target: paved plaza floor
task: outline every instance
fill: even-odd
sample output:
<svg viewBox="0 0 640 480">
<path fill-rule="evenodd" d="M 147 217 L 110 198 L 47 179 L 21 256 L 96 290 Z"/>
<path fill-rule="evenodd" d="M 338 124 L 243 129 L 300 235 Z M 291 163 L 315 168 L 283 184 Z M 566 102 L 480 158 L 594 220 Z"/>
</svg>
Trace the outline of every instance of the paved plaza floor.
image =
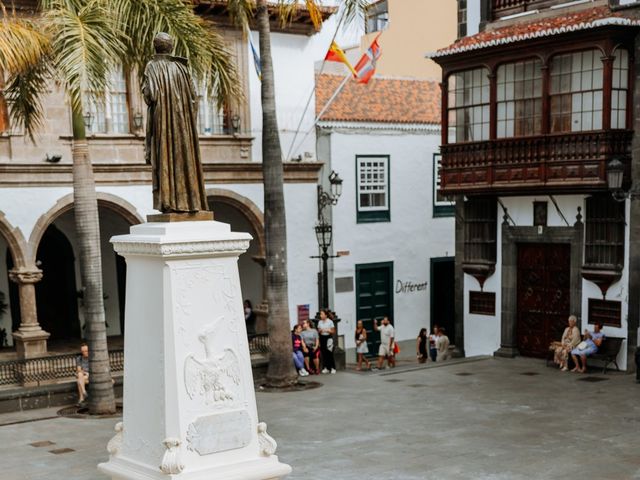
<svg viewBox="0 0 640 480">
<path fill-rule="evenodd" d="M 491 358 L 418 368 L 411 366 L 371 373 L 343 372 L 311 378 L 324 384 L 321 388 L 293 393 L 257 393 L 260 418 L 269 424 L 268 432 L 279 442 L 278 456 L 293 467 L 292 480 L 418 479 L 476 479 L 505 480 L 534 479 L 640 479 L 640 385 L 635 383 L 635 376 L 620 374 L 577 375 L 547 368 L 542 361 L 518 358 L 512 360 Z M 116 418 L 102 420 L 54 418 L 55 409 L 0 415 L 0 479 L 97 480 L 107 478 L 96 472 L 95 465 L 107 458 L 105 446 L 112 434 Z"/>
</svg>

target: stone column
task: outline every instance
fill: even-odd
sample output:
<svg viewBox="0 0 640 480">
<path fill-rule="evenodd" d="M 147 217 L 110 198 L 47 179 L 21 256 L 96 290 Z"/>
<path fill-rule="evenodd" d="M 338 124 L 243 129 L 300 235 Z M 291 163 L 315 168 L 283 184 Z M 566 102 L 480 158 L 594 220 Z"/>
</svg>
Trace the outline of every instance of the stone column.
<svg viewBox="0 0 640 480">
<path fill-rule="evenodd" d="M 465 221 L 464 208 L 464 196 L 456 195 L 455 234 L 455 254 L 454 287 L 454 304 L 455 344 L 454 357 L 465 357 L 464 340 L 464 330 L 465 326 L 464 317 L 464 274 L 462 266 L 464 259 L 464 225 Z"/>
<path fill-rule="evenodd" d="M 34 266 L 30 268 L 20 268 L 9 271 L 9 276 L 12 281 L 18 284 L 19 288 L 20 309 L 21 315 L 21 323 L 18 331 L 13 332 L 13 336 L 17 354 L 19 358 L 30 358 L 42 355 L 47 352 L 47 341 L 50 335 L 42 329 L 38 322 L 37 315 L 35 288 L 34 284 L 41 281 L 43 272 Z"/>
</svg>

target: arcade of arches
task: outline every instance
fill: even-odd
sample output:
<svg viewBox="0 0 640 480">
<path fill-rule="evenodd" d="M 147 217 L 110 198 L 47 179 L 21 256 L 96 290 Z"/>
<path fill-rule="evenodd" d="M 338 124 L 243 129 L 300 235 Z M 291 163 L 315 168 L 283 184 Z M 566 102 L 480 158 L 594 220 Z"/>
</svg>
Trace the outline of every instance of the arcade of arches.
<svg viewBox="0 0 640 480">
<path fill-rule="evenodd" d="M 52 350 L 67 345 L 77 346 L 78 340 L 84 337 L 84 326 L 81 279 L 78 258 L 73 205 L 70 197 L 61 200 L 51 211 L 43 215 L 34 228 L 29 242 L 25 242 L 20 231 L 11 229 L 0 212 L 0 352 L 16 352 L 20 356 L 30 357 L 47 353 L 47 343 Z M 115 197 L 105 199 L 106 194 L 100 194 L 99 203 L 104 299 L 108 336 L 119 337 L 124 334 L 124 321 L 126 266 L 124 259 L 115 253 L 109 241 L 112 236 L 128 233 L 130 226 L 142 221 L 133 206 Z M 252 302 L 261 325 L 267 320 L 263 305 L 264 291 L 264 275 L 262 266 L 264 255 L 264 243 L 261 212 L 249 200 L 231 193 L 217 192 L 209 197 L 209 206 L 215 209 L 215 220 L 231 224 L 232 230 L 248 232 L 254 237 L 249 250 L 239 258 L 240 278 L 244 297 Z"/>
</svg>

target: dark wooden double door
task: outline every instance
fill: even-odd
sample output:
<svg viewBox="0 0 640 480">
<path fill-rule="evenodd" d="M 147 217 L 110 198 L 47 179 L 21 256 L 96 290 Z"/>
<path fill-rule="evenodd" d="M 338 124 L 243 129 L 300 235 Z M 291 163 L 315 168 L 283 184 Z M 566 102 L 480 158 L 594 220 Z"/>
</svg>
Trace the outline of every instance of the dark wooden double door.
<svg viewBox="0 0 640 480">
<path fill-rule="evenodd" d="M 520 354 L 525 356 L 546 357 L 550 341 L 559 340 L 566 325 L 570 310 L 570 244 L 518 244 L 517 300 L 517 341 Z"/>
<path fill-rule="evenodd" d="M 362 320 L 367 333 L 369 356 L 377 356 L 381 335 L 373 330 L 373 321 L 380 323 L 384 316 L 388 316 L 392 324 L 394 323 L 393 314 L 393 262 L 356 265 L 356 300 L 357 320 Z"/>
</svg>

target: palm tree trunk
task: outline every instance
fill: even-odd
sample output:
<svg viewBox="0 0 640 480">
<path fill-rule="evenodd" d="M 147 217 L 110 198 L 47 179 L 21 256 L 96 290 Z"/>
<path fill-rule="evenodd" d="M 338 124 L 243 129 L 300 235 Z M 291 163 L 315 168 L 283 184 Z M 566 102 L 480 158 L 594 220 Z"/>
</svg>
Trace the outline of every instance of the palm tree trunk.
<svg viewBox="0 0 640 480">
<path fill-rule="evenodd" d="M 80 253 L 80 267 L 83 290 L 83 297 L 87 342 L 89 347 L 90 359 L 89 409 L 91 414 L 102 414 L 115 413 L 116 408 L 113 385 L 110 372 L 103 297 L 101 254 L 97 199 L 94 176 L 89 156 L 82 109 L 74 108 L 72 112 L 73 130 L 73 142 L 72 147 L 73 169 L 74 206 L 77 240 Z"/>
<path fill-rule="evenodd" d="M 262 139 L 265 219 L 266 262 L 267 281 L 266 285 L 269 312 L 268 327 L 270 346 L 270 357 L 267 375 L 267 384 L 278 387 L 289 385 L 298 379 L 293 366 L 289 316 L 286 235 L 286 219 L 283 186 L 283 170 L 282 157 L 276 113 L 274 80 L 271 51 L 269 17 L 266 0 L 257 0 L 257 22 L 259 34 L 262 75 L 261 91 L 262 95 L 263 127 Z"/>
</svg>

